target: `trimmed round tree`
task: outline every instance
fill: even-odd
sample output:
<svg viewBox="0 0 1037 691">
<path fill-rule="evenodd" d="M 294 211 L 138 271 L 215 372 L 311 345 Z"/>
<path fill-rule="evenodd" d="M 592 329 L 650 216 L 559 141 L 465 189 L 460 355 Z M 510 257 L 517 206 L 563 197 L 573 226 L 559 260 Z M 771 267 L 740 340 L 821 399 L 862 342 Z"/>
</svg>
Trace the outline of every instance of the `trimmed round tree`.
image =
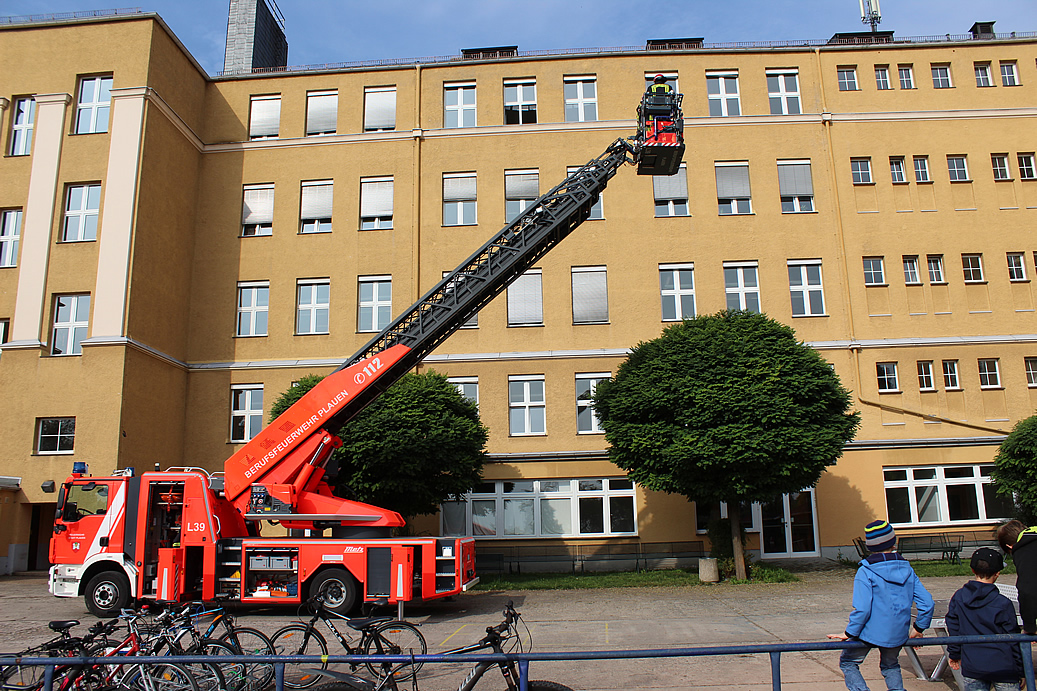
<svg viewBox="0 0 1037 691">
<path fill-rule="evenodd" d="M 610 446 L 610 459 L 637 483 L 652 490 L 680 494 L 695 502 L 727 502 L 737 578 L 745 578 L 744 555 L 738 533 L 740 502 L 763 502 L 815 485 L 824 469 L 835 463 L 859 426 L 859 414 L 851 411 L 851 398 L 828 361 L 796 339 L 793 329 L 763 315 L 741 311 L 727 311 L 688 320 L 665 329 L 660 337 L 636 346 L 613 378 L 597 385 L 593 404 Z"/>
<path fill-rule="evenodd" d="M 337 433 L 344 445 L 333 453 L 330 466 L 337 467 L 333 487 L 338 495 L 397 511 L 405 517 L 435 513 L 441 503 L 466 493 L 480 481 L 488 432 L 480 420 L 477 405 L 465 397 L 442 375 L 432 371 L 421 374 L 406 374 L 352 420 L 346 423 Z M 293 404 L 324 377 L 309 374 L 277 398 L 271 409 L 271 421 Z"/>
<path fill-rule="evenodd" d="M 1032 524 L 1032 519 L 1037 513 L 1037 415 L 1019 421 L 999 447 L 992 475 L 997 493 L 1014 500 L 1018 508 L 1022 508 L 1027 523 Z"/>
</svg>

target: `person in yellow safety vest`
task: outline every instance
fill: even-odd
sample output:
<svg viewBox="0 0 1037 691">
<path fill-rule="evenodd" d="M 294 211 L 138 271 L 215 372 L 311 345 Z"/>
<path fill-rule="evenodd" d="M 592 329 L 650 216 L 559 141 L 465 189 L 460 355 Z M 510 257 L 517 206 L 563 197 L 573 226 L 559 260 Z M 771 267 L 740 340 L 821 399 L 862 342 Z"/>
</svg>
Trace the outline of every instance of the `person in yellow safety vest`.
<svg viewBox="0 0 1037 691">
<path fill-rule="evenodd" d="M 653 84 L 649 87 L 648 92 L 654 95 L 668 95 L 672 93 L 672 87 L 667 83 L 667 79 L 661 74 L 657 74 L 653 80 Z"/>
</svg>

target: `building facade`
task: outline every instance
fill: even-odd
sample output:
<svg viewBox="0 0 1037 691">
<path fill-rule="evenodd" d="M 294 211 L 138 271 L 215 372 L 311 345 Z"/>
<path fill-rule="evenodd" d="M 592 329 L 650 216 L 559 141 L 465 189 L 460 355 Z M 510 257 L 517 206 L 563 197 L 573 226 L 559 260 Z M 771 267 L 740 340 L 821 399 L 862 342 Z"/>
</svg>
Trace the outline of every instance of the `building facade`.
<svg viewBox="0 0 1037 691">
<path fill-rule="evenodd" d="M 904 533 L 986 529 L 1012 512 L 989 488 L 989 470 L 998 445 L 1015 422 L 1033 413 L 1037 397 L 1033 222 L 1037 215 L 1035 34 L 970 34 L 913 41 L 857 34 L 798 45 L 712 46 L 697 38 L 649 42 L 644 48 L 528 55 L 507 47 L 425 60 L 206 74 L 156 14 L 136 13 L 0 24 L 0 147 L 0 326 L 3 330 L 0 384 L 8 405 L 0 424 L 0 474 L 21 481 L 2 495 L 6 570 L 44 567 L 55 498 L 40 483 L 64 480 L 77 460 L 103 475 L 116 468 L 200 467 L 213 471 L 263 425 L 274 398 L 304 374 L 330 372 L 522 209 L 635 127 L 634 110 L 650 77 L 664 73 L 684 95 L 686 163 L 677 177 L 657 180 L 621 170 L 586 223 L 422 363 L 452 378 L 478 405 L 491 434 L 483 483 L 467 498 L 415 523 L 421 531 L 474 535 L 487 546 L 702 540 L 709 508 L 636 486 L 612 463 L 587 398 L 597 381 L 614 373 L 630 348 L 684 317 L 730 308 L 760 310 L 789 325 L 835 367 L 864 420 L 856 439 L 815 487 L 751 509 L 751 547 L 766 557 L 849 555 L 864 522 L 886 515 Z"/>
</svg>

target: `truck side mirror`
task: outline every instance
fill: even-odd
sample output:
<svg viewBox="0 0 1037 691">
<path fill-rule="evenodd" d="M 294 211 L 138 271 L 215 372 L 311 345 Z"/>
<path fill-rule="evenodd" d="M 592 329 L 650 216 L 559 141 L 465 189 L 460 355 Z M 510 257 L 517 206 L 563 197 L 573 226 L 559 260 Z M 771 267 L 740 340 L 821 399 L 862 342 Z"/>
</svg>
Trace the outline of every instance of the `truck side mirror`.
<svg viewBox="0 0 1037 691">
<path fill-rule="evenodd" d="M 61 515 L 62 520 L 66 522 L 76 522 L 80 519 L 77 503 L 70 501 L 65 501 L 64 509 Z"/>
</svg>

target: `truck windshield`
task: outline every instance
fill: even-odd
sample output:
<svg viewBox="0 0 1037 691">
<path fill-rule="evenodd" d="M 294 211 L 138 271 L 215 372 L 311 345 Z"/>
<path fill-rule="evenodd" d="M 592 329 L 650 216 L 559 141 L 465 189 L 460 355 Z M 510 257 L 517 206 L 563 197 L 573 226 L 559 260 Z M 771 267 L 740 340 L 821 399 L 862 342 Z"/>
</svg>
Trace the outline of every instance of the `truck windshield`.
<svg viewBox="0 0 1037 691">
<path fill-rule="evenodd" d="M 103 515 L 107 509 L 109 487 L 105 484 L 96 484 L 92 482 L 84 485 L 74 483 L 69 489 L 66 501 L 70 503 L 75 503 L 79 516 Z"/>
</svg>

